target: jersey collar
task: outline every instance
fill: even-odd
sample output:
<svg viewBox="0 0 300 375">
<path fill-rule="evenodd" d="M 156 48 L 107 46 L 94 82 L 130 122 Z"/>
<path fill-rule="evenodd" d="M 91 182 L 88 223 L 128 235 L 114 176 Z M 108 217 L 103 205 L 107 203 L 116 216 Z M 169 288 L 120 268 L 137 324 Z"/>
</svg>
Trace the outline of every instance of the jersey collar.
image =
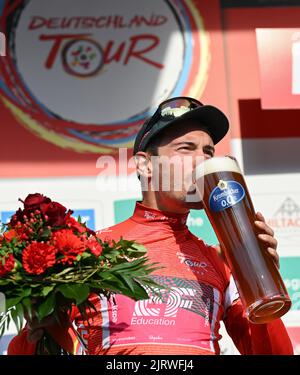
<svg viewBox="0 0 300 375">
<path fill-rule="evenodd" d="M 141 202 L 137 202 L 132 219 L 140 223 L 148 225 L 154 225 L 156 224 L 170 227 L 177 230 L 186 228 L 186 224 L 187 218 L 189 213 L 181 214 L 168 212 L 155 209 L 145 206 Z"/>
</svg>

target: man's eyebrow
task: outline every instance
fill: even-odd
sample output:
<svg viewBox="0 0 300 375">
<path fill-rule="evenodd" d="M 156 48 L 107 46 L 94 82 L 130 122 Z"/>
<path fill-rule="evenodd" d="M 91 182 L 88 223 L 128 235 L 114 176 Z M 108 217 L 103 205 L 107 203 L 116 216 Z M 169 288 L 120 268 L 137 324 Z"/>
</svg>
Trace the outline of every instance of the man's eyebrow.
<svg viewBox="0 0 300 375">
<path fill-rule="evenodd" d="M 178 141 L 180 142 L 175 142 L 171 145 L 176 146 L 177 146 L 185 144 L 186 145 L 195 146 L 196 144 L 195 142 L 187 141 Z"/>
</svg>

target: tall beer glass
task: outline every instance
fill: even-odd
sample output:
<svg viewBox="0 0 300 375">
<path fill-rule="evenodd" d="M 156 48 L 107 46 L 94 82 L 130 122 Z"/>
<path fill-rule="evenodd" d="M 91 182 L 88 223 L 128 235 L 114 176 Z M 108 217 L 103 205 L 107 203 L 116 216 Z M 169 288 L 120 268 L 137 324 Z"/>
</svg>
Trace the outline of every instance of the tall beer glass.
<svg viewBox="0 0 300 375">
<path fill-rule="evenodd" d="M 245 307 L 249 320 L 255 323 L 266 323 L 283 315 L 290 309 L 291 302 L 278 269 L 263 243 L 258 238 L 259 229 L 254 225 L 255 217 L 255 211 L 243 176 L 236 160 L 230 156 L 214 157 L 205 161 L 197 166 L 196 173 L 197 188 L 203 199 L 204 208 L 222 247 L 236 283 L 242 302 Z"/>
</svg>

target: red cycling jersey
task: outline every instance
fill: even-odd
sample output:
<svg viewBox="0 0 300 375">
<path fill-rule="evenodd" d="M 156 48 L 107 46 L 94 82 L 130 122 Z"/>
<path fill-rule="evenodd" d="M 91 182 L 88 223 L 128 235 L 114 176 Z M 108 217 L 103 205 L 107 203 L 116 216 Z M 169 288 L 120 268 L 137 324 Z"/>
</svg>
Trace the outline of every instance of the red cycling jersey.
<svg viewBox="0 0 300 375">
<path fill-rule="evenodd" d="M 292 345 L 282 321 L 278 319 L 268 324 L 252 324 L 247 319 L 234 282 L 229 269 L 215 247 L 207 246 L 202 240 L 195 237 L 188 229 L 186 225 L 187 214 L 175 214 L 152 209 L 137 203 L 133 216 L 121 223 L 97 233 L 102 240 L 108 237 L 117 241 L 121 236 L 126 239 L 136 241 L 145 245 L 151 262 L 159 262 L 162 267 L 153 273 L 153 279 L 165 287 L 160 295 L 149 293 L 149 300 L 136 301 L 121 295 L 116 295 L 110 300 L 94 295 L 90 298 L 97 308 L 97 312 L 90 313 L 89 324 L 81 319 L 79 313 L 74 310 L 72 318 L 85 342 L 88 354 L 219 354 L 220 320 L 224 321 L 227 330 L 241 354 L 293 354 Z M 34 354 L 35 345 L 28 344 L 26 338 L 26 327 L 21 335 L 15 337 L 9 345 L 8 354 Z M 82 349 L 77 340 L 72 337 L 73 346 L 72 351 L 79 354 Z M 67 329 L 55 337 L 66 346 Z"/>
</svg>

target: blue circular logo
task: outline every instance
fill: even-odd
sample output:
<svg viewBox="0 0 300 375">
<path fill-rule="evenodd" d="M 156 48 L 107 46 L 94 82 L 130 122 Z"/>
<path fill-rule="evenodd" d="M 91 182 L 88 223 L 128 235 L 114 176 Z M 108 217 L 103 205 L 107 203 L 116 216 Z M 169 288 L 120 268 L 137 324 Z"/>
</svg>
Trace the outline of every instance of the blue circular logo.
<svg viewBox="0 0 300 375">
<path fill-rule="evenodd" d="M 209 206 L 211 211 L 216 212 L 222 211 L 228 208 L 233 206 L 239 202 L 243 199 L 245 195 L 245 191 L 242 185 L 235 181 L 228 181 L 220 180 L 217 186 L 213 190 L 210 195 L 209 200 Z"/>
</svg>

